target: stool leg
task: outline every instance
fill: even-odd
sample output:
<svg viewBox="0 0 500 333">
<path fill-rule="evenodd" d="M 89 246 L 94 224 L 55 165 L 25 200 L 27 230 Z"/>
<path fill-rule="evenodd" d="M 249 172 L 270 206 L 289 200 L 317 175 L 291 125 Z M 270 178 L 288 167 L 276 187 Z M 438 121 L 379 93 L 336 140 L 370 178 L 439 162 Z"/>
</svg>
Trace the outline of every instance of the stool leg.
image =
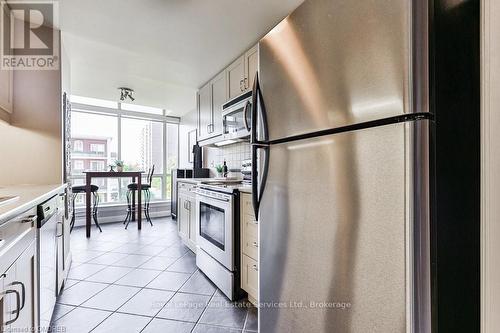
<svg viewBox="0 0 500 333">
<path fill-rule="evenodd" d="M 99 197 L 97 193 L 95 192 L 93 192 L 94 200 L 93 210 L 92 213 L 94 221 L 98 229 L 102 232 L 102 230 L 98 222 L 97 217 L 97 206 L 99 202 Z"/>
<path fill-rule="evenodd" d="M 127 214 L 125 220 L 124 219 L 123 224 L 126 224 L 129 219 L 130 217 L 131 219 L 131 211 L 130 194 L 130 190 L 128 190 L 126 194 L 127 204 Z"/>
<path fill-rule="evenodd" d="M 132 206 L 130 197 L 132 193 L 132 191 L 130 190 L 128 191 L 127 192 L 127 198 L 128 206 L 127 217 L 124 223 L 126 222 L 125 229 L 127 229 L 129 224 L 132 219 Z"/>
<path fill-rule="evenodd" d="M 149 189 L 146 189 L 145 194 L 146 194 L 145 197 L 146 201 L 145 208 L 145 214 L 146 218 L 151 225 L 152 227 L 153 225 L 153 224 L 150 217 L 149 211 L 150 207 L 150 203 L 151 193 Z"/>
</svg>

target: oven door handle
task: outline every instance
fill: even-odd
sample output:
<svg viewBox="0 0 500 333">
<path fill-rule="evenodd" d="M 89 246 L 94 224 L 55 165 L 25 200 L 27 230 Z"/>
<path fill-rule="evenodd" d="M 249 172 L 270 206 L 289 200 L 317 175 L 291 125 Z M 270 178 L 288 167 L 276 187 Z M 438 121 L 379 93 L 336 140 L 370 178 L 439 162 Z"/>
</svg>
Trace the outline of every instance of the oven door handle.
<svg viewBox="0 0 500 333">
<path fill-rule="evenodd" d="M 212 199 L 220 201 L 229 202 L 230 200 L 231 199 L 225 198 L 218 198 L 203 194 L 199 193 L 196 194 L 198 195 Z"/>
</svg>

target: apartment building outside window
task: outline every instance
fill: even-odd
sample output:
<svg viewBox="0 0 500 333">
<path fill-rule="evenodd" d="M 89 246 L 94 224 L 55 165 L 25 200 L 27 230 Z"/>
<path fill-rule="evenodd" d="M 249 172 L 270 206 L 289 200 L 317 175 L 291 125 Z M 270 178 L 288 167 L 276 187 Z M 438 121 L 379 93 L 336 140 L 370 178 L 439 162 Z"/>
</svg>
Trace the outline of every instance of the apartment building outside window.
<svg viewBox="0 0 500 333">
<path fill-rule="evenodd" d="M 78 152 L 82 152 L 83 150 L 83 141 L 79 140 L 74 140 L 73 143 L 73 151 Z"/>
<path fill-rule="evenodd" d="M 83 171 L 105 171 L 118 160 L 124 160 L 124 170 L 139 170 L 147 173 L 154 164 L 154 173 L 151 185 L 152 201 L 169 201 L 171 194 L 171 169 L 177 167 L 178 153 L 178 119 L 158 114 L 158 109 L 164 113 L 161 109 L 127 105 L 126 110 L 122 109 L 121 104 L 116 103 L 116 108 L 110 108 L 114 102 L 72 96 L 72 120 L 71 131 L 73 148 L 71 153 L 72 167 L 72 184 L 77 185 L 83 185 L 85 177 Z M 124 178 L 98 178 L 91 182 L 99 187 L 99 196 L 103 204 L 118 204 L 125 203 L 127 186 L 132 180 Z M 76 204 L 84 204 L 84 199 L 80 197 Z M 77 102 L 84 102 L 92 104 L 83 104 Z"/>
</svg>

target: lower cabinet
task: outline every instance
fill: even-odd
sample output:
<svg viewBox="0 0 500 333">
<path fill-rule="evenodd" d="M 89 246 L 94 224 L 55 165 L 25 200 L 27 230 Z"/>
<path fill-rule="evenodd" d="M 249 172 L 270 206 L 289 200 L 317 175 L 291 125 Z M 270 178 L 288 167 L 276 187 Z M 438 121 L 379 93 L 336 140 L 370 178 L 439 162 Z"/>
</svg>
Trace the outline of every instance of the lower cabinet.
<svg viewBox="0 0 500 333">
<path fill-rule="evenodd" d="M 242 254 L 241 261 L 242 270 L 241 279 L 241 288 L 247 292 L 250 302 L 256 304 L 258 299 L 258 262 L 255 260 L 244 254 Z"/>
<path fill-rule="evenodd" d="M 178 231 L 179 235 L 185 244 L 194 252 L 196 252 L 196 239 L 197 235 L 196 230 L 196 197 L 194 191 L 194 184 L 179 183 L 178 202 L 178 217 L 177 215 Z"/>
<path fill-rule="evenodd" d="M 1 277 L 2 297 L 0 301 L 0 306 L 2 309 L 2 332 L 32 332 L 33 328 L 37 327 L 36 308 L 36 298 L 37 282 L 36 278 L 37 274 L 36 269 L 36 242 L 33 240 L 29 246 L 17 259 Z"/>
<path fill-rule="evenodd" d="M 179 192 L 178 199 L 178 216 L 177 220 L 178 224 L 178 232 L 180 237 L 184 240 L 189 239 L 189 222 L 190 216 L 188 203 L 190 202 L 187 197 Z"/>
<path fill-rule="evenodd" d="M 258 234 L 258 222 L 251 208 L 252 206 L 252 202 L 251 195 L 242 192 L 240 205 L 241 209 L 240 221 L 241 225 L 241 288 L 247 292 L 250 302 L 257 304 L 258 302 L 258 271 L 259 267 L 258 262 L 258 249 L 259 245 Z"/>
</svg>

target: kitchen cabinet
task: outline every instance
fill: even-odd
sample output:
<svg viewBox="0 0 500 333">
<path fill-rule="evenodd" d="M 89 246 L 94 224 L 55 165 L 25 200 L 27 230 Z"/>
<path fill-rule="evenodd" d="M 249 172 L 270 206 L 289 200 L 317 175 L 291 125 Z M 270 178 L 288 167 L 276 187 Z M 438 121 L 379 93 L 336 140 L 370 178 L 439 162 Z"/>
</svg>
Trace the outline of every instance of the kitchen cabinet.
<svg viewBox="0 0 500 333">
<path fill-rule="evenodd" d="M 189 230 L 188 247 L 194 252 L 196 252 L 197 238 L 197 218 L 196 201 L 195 197 L 191 197 L 188 202 L 190 203 L 188 204 L 189 210 Z"/>
<path fill-rule="evenodd" d="M 242 192 L 240 201 L 241 211 L 240 215 L 241 231 L 241 274 L 241 288 L 248 293 L 248 298 L 253 304 L 257 304 L 258 300 L 258 249 L 259 245 L 258 236 L 258 222 L 253 211 L 251 195 Z"/>
<path fill-rule="evenodd" d="M 181 239 L 185 240 L 189 238 L 189 221 L 190 215 L 188 205 L 189 200 L 186 195 L 180 193 L 179 191 L 178 200 L 178 205 L 179 203 L 178 212 L 178 232 Z"/>
<path fill-rule="evenodd" d="M 0 306 L 2 309 L 2 331 L 9 332 L 32 332 L 34 327 L 36 327 L 36 293 L 37 287 L 36 278 L 37 274 L 36 267 L 36 255 L 35 246 L 36 242 L 33 239 L 28 247 L 2 275 L 0 285 L 3 291 Z"/>
<path fill-rule="evenodd" d="M 245 92 L 252 90 L 256 72 L 258 71 L 258 47 L 257 45 L 248 50 L 245 54 L 245 77 L 244 81 L 245 85 Z"/>
<path fill-rule="evenodd" d="M 179 182 L 178 206 L 178 215 L 177 219 L 178 227 L 178 232 L 185 245 L 189 247 L 194 252 L 196 252 L 197 223 L 196 208 L 196 197 L 194 191 L 195 186 L 192 184 L 185 183 Z"/>
<path fill-rule="evenodd" d="M 257 45 L 249 50 L 243 55 L 236 60 L 227 68 L 229 93 L 228 100 L 238 96 L 244 93 L 252 90 L 254 78 L 258 68 L 258 48 Z"/>
<path fill-rule="evenodd" d="M 209 82 L 199 90 L 198 95 L 198 109 L 199 121 L 198 140 L 203 140 L 211 137 L 212 113 L 212 91 L 211 82 Z"/>
<path fill-rule="evenodd" d="M 34 327 L 36 323 L 35 314 L 36 305 L 35 300 L 36 281 L 35 279 L 36 273 L 35 244 L 34 240 L 30 245 L 16 261 L 15 266 L 15 277 L 12 286 L 18 290 L 20 294 L 21 302 L 19 309 L 19 318 L 11 324 L 10 328 L 12 332 L 30 332 L 30 329 Z"/>
<path fill-rule="evenodd" d="M 245 56 L 243 55 L 234 61 L 226 70 L 227 71 L 228 83 L 229 92 L 228 97 L 229 100 L 242 94 L 245 90 L 244 82 L 245 76 Z"/>
<path fill-rule="evenodd" d="M 199 123 L 199 135 L 198 139 L 199 141 L 217 136 L 222 134 L 223 127 L 222 120 L 222 105 L 226 102 L 228 97 L 227 82 L 227 75 L 226 71 L 223 71 L 215 77 L 200 89 L 198 93 Z"/>
<path fill-rule="evenodd" d="M 0 69 L 0 112 L 3 115 L 0 115 L 0 119 L 9 119 L 13 111 L 13 70 L 9 69 Z M 3 12 L 4 18 L 5 22 L 5 16 L 10 14 L 5 6 Z M 6 31 L 6 33 L 10 33 L 10 31 Z M 7 29 L 11 29 L 8 26 Z"/>
<path fill-rule="evenodd" d="M 198 91 L 198 122 L 199 126 L 198 131 L 198 140 L 201 141 L 223 134 L 222 106 L 230 100 L 244 93 L 252 90 L 254 78 L 258 68 L 258 47 L 256 45 L 242 55 L 226 68 L 218 74 Z"/>
<path fill-rule="evenodd" d="M 57 280 L 56 284 L 57 288 L 57 296 L 60 292 L 64 283 L 65 277 L 64 264 L 65 266 L 64 245 L 64 237 L 65 215 L 65 200 L 66 192 L 58 196 L 58 206 L 56 228 L 56 260 Z"/>
<path fill-rule="evenodd" d="M 63 219 L 63 250 L 63 262 L 64 280 L 67 276 L 71 265 L 70 239 L 71 225 L 70 225 L 72 213 L 72 205 L 70 200 L 73 200 L 70 193 L 70 189 L 67 189 L 64 198 L 65 202 L 64 203 L 64 209 L 65 213 Z"/>
<path fill-rule="evenodd" d="M 223 130 L 223 126 L 222 109 L 223 105 L 228 99 L 227 79 L 227 75 L 226 71 L 222 71 L 211 81 L 212 93 L 212 112 L 213 136 L 222 134 Z"/>
</svg>

